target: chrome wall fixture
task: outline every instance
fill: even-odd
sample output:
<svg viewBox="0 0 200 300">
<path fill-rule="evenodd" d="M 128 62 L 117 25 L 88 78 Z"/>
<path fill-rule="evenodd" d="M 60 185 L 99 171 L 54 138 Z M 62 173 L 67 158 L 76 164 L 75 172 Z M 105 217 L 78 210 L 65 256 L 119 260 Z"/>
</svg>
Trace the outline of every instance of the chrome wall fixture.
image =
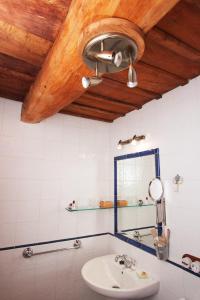
<svg viewBox="0 0 200 300">
<path fill-rule="evenodd" d="M 135 135 L 131 138 L 126 140 L 119 140 L 118 144 L 117 145 L 117 149 L 122 149 L 122 146 L 130 144 L 133 145 L 135 145 L 137 142 L 145 139 L 145 135 Z"/>
<path fill-rule="evenodd" d="M 88 42 L 85 47 L 82 54 L 84 61 L 89 68 L 95 70 L 95 76 L 82 78 L 82 84 L 85 89 L 91 86 L 94 86 L 102 82 L 102 74 L 107 73 L 112 73 L 119 72 L 128 68 L 128 72 L 127 85 L 129 88 L 133 88 L 137 86 L 137 79 L 136 72 L 133 65 L 137 56 L 138 49 L 136 43 L 132 39 L 125 35 L 116 33 L 107 33 L 95 37 Z"/>
<path fill-rule="evenodd" d="M 75 240 L 73 246 L 74 247 L 65 248 L 50 250 L 45 251 L 41 252 L 34 253 L 32 249 L 32 248 L 29 247 L 24 249 L 23 253 L 22 254 L 24 258 L 31 258 L 33 256 L 45 254 L 58 252 L 63 251 L 75 249 L 77 249 L 81 248 L 81 241 L 79 240 Z"/>
</svg>

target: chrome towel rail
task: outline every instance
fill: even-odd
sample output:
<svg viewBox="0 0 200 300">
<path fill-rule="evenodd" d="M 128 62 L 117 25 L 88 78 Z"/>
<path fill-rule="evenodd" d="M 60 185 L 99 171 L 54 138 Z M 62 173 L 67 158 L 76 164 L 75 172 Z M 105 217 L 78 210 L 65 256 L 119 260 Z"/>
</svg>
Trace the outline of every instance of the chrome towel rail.
<svg viewBox="0 0 200 300">
<path fill-rule="evenodd" d="M 24 258 L 31 258 L 33 256 L 45 254 L 57 252 L 62 251 L 70 250 L 74 249 L 78 249 L 81 248 L 81 241 L 79 240 L 75 240 L 73 246 L 74 247 L 65 248 L 50 250 L 45 251 L 41 252 L 34 253 L 32 249 L 32 248 L 29 247 L 24 249 L 22 254 Z"/>
</svg>

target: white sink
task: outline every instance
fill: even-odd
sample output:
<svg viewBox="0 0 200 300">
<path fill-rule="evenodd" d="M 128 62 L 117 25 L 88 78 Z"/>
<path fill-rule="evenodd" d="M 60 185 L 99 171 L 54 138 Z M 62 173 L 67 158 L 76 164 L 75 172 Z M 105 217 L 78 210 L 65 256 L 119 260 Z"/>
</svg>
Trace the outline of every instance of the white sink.
<svg viewBox="0 0 200 300">
<path fill-rule="evenodd" d="M 95 258 L 87 262 L 83 267 L 81 271 L 82 276 L 86 283 L 91 289 L 100 294 L 108 297 L 126 299 L 141 299 L 152 295 L 158 293 L 160 282 L 155 278 L 147 271 L 148 278 L 143 279 L 138 277 L 138 273 L 145 270 L 137 270 L 125 269 L 124 266 L 120 265 L 119 262 L 115 262 L 116 254 L 113 254 Z"/>
</svg>

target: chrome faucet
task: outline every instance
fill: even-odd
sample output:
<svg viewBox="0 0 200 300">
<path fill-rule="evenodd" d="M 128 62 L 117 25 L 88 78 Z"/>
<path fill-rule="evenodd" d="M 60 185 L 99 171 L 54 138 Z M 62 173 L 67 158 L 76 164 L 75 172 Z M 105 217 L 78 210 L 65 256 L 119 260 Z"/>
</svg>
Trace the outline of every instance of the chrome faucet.
<svg viewBox="0 0 200 300">
<path fill-rule="evenodd" d="M 119 264 L 124 266 L 126 268 L 130 269 L 134 269 L 134 268 L 136 264 L 136 260 L 123 254 L 124 255 L 117 255 L 115 258 L 115 262 L 119 262 Z"/>
<path fill-rule="evenodd" d="M 133 237 L 138 240 L 141 240 L 141 236 L 142 237 L 139 231 L 135 230 L 133 234 Z"/>
</svg>

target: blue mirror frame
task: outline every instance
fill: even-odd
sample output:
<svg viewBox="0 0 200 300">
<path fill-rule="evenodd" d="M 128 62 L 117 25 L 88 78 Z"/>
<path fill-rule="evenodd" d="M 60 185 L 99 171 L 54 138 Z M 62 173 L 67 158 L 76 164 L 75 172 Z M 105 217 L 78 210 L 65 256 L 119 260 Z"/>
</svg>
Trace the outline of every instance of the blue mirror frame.
<svg viewBox="0 0 200 300">
<path fill-rule="evenodd" d="M 155 176 L 156 178 L 160 178 L 160 162 L 159 149 L 157 148 L 140 152 L 132 153 L 124 155 L 114 157 L 114 232 L 115 236 L 133 245 L 150 253 L 155 254 L 155 249 L 152 248 L 135 240 L 134 240 L 122 235 L 123 234 L 118 233 L 118 216 L 117 211 L 118 213 L 117 202 L 118 193 L 117 190 L 117 162 L 121 160 L 123 160 L 140 157 L 152 155 L 156 156 L 155 157 Z"/>
</svg>

